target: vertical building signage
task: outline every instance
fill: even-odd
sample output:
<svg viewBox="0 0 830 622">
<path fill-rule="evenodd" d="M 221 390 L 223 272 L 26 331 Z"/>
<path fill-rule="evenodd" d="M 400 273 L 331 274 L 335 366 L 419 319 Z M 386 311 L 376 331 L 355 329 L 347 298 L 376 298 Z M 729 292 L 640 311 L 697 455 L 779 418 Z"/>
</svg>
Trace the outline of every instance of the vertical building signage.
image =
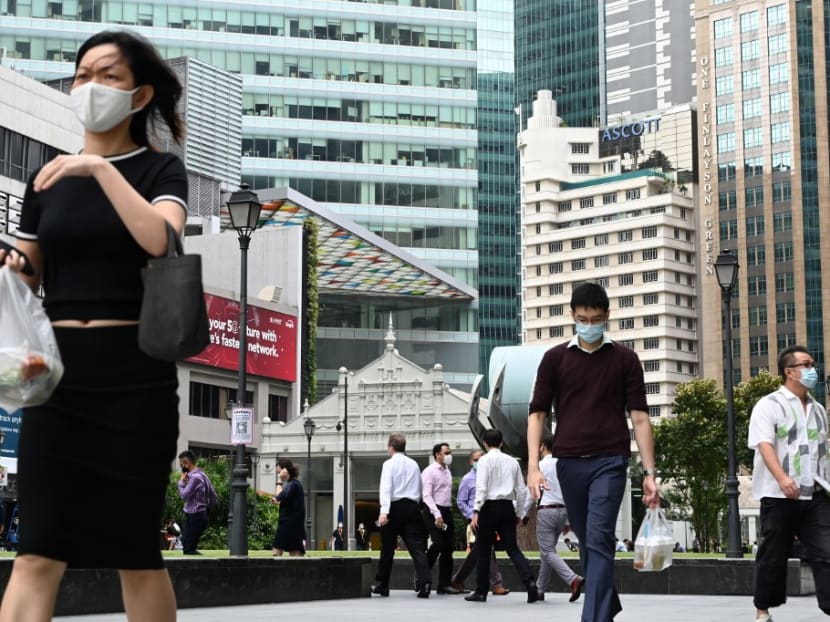
<svg viewBox="0 0 830 622">
<path fill-rule="evenodd" d="M 711 118 L 711 102 L 708 97 L 711 86 L 710 73 L 710 60 L 708 56 L 701 56 L 698 65 L 698 75 L 701 90 L 700 143 L 702 158 L 702 206 L 711 211 L 713 204 L 713 194 L 712 173 L 714 161 L 711 134 L 712 127 Z M 714 274 L 714 222 L 712 217 L 706 216 L 703 221 L 704 227 L 704 233 L 705 273 L 710 276 Z"/>
</svg>

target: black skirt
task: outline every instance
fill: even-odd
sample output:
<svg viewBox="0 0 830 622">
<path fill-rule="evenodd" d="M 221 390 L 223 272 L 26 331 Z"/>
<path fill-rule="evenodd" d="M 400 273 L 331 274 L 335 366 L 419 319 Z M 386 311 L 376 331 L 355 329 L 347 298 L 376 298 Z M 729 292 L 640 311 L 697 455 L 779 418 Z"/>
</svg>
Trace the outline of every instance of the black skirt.
<svg viewBox="0 0 830 622">
<path fill-rule="evenodd" d="M 18 452 L 18 494 L 20 521 L 18 554 L 35 554 L 62 561 L 75 568 L 160 569 L 163 565 L 159 544 L 165 498 L 178 438 L 178 406 L 176 364 L 157 360 L 142 353 L 137 347 L 137 325 L 93 328 L 54 328 L 66 372 L 47 404 L 24 409 Z"/>
</svg>

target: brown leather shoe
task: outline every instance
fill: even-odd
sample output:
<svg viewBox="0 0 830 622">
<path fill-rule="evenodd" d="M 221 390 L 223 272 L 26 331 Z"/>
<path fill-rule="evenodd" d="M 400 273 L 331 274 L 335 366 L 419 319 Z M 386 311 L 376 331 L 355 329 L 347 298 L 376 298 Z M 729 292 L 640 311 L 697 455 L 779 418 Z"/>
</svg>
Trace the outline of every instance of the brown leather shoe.
<svg viewBox="0 0 830 622">
<path fill-rule="evenodd" d="M 467 593 L 470 591 L 465 588 L 465 587 L 463 583 L 459 581 L 451 581 L 450 586 L 456 590 L 457 590 L 462 593 Z"/>
<path fill-rule="evenodd" d="M 570 589 L 571 593 L 569 600 L 569 602 L 574 602 L 578 600 L 581 594 L 583 586 L 584 580 L 583 576 L 577 576 L 571 583 Z"/>
<path fill-rule="evenodd" d="M 493 595 L 499 596 L 502 595 L 506 595 L 510 593 L 510 590 L 502 586 L 494 586 L 491 591 Z"/>
</svg>

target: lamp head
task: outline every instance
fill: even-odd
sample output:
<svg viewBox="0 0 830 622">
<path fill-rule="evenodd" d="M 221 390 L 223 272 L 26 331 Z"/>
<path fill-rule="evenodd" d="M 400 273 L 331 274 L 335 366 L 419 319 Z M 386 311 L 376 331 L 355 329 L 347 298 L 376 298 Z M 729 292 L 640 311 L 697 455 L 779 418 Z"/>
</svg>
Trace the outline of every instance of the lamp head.
<svg viewBox="0 0 830 622">
<path fill-rule="evenodd" d="M 719 285 L 724 292 L 730 292 L 736 286 L 739 266 L 737 256 L 727 249 L 724 249 L 718 256 L 715 263 L 715 269 Z"/>
<path fill-rule="evenodd" d="M 232 227 L 237 231 L 240 236 L 246 235 L 249 236 L 252 231 L 258 227 L 260 214 L 262 205 L 260 202 L 256 193 L 250 190 L 247 184 L 243 183 L 238 190 L 232 193 L 227 202 L 228 209 Z"/>
</svg>

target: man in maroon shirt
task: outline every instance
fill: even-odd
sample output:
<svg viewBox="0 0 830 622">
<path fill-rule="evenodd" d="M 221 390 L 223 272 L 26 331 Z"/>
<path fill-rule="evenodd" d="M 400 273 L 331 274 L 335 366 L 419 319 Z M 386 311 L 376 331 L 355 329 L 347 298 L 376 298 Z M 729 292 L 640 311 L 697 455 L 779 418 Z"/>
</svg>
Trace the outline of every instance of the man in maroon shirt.
<svg viewBox="0 0 830 622">
<path fill-rule="evenodd" d="M 579 539 L 582 564 L 585 569 L 585 596 L 582 614 L 582 622 L 609 622 L 622 608 L 614 585 L 615 525 L 625 489 L 631 442 L 625 413 L 630 416 L 643 467 L 643 502 L 650 507 L 659 506 L 659 495 L 654 476 L 654 448 L 641 364 L 635 352 L 609 338 L 604 331 L 609 315 L 609 301 L 605 290 L 597 284 L 587 283 L 574 288 L 571 300 L 571 313 L 576 325 L 576 334 L 572 340 L 554 347 L 546 352 L 539 366 L 529 410 L 527 437 L 528 447 L 528 486 L 535 499 L 548 485 L 539 468 L 538 448 L 542 439 L 545 419 L 552 409 L 555 413 L 554 454 L 558 459 L 557 472 L 572 529 Z"/>
</svg>

